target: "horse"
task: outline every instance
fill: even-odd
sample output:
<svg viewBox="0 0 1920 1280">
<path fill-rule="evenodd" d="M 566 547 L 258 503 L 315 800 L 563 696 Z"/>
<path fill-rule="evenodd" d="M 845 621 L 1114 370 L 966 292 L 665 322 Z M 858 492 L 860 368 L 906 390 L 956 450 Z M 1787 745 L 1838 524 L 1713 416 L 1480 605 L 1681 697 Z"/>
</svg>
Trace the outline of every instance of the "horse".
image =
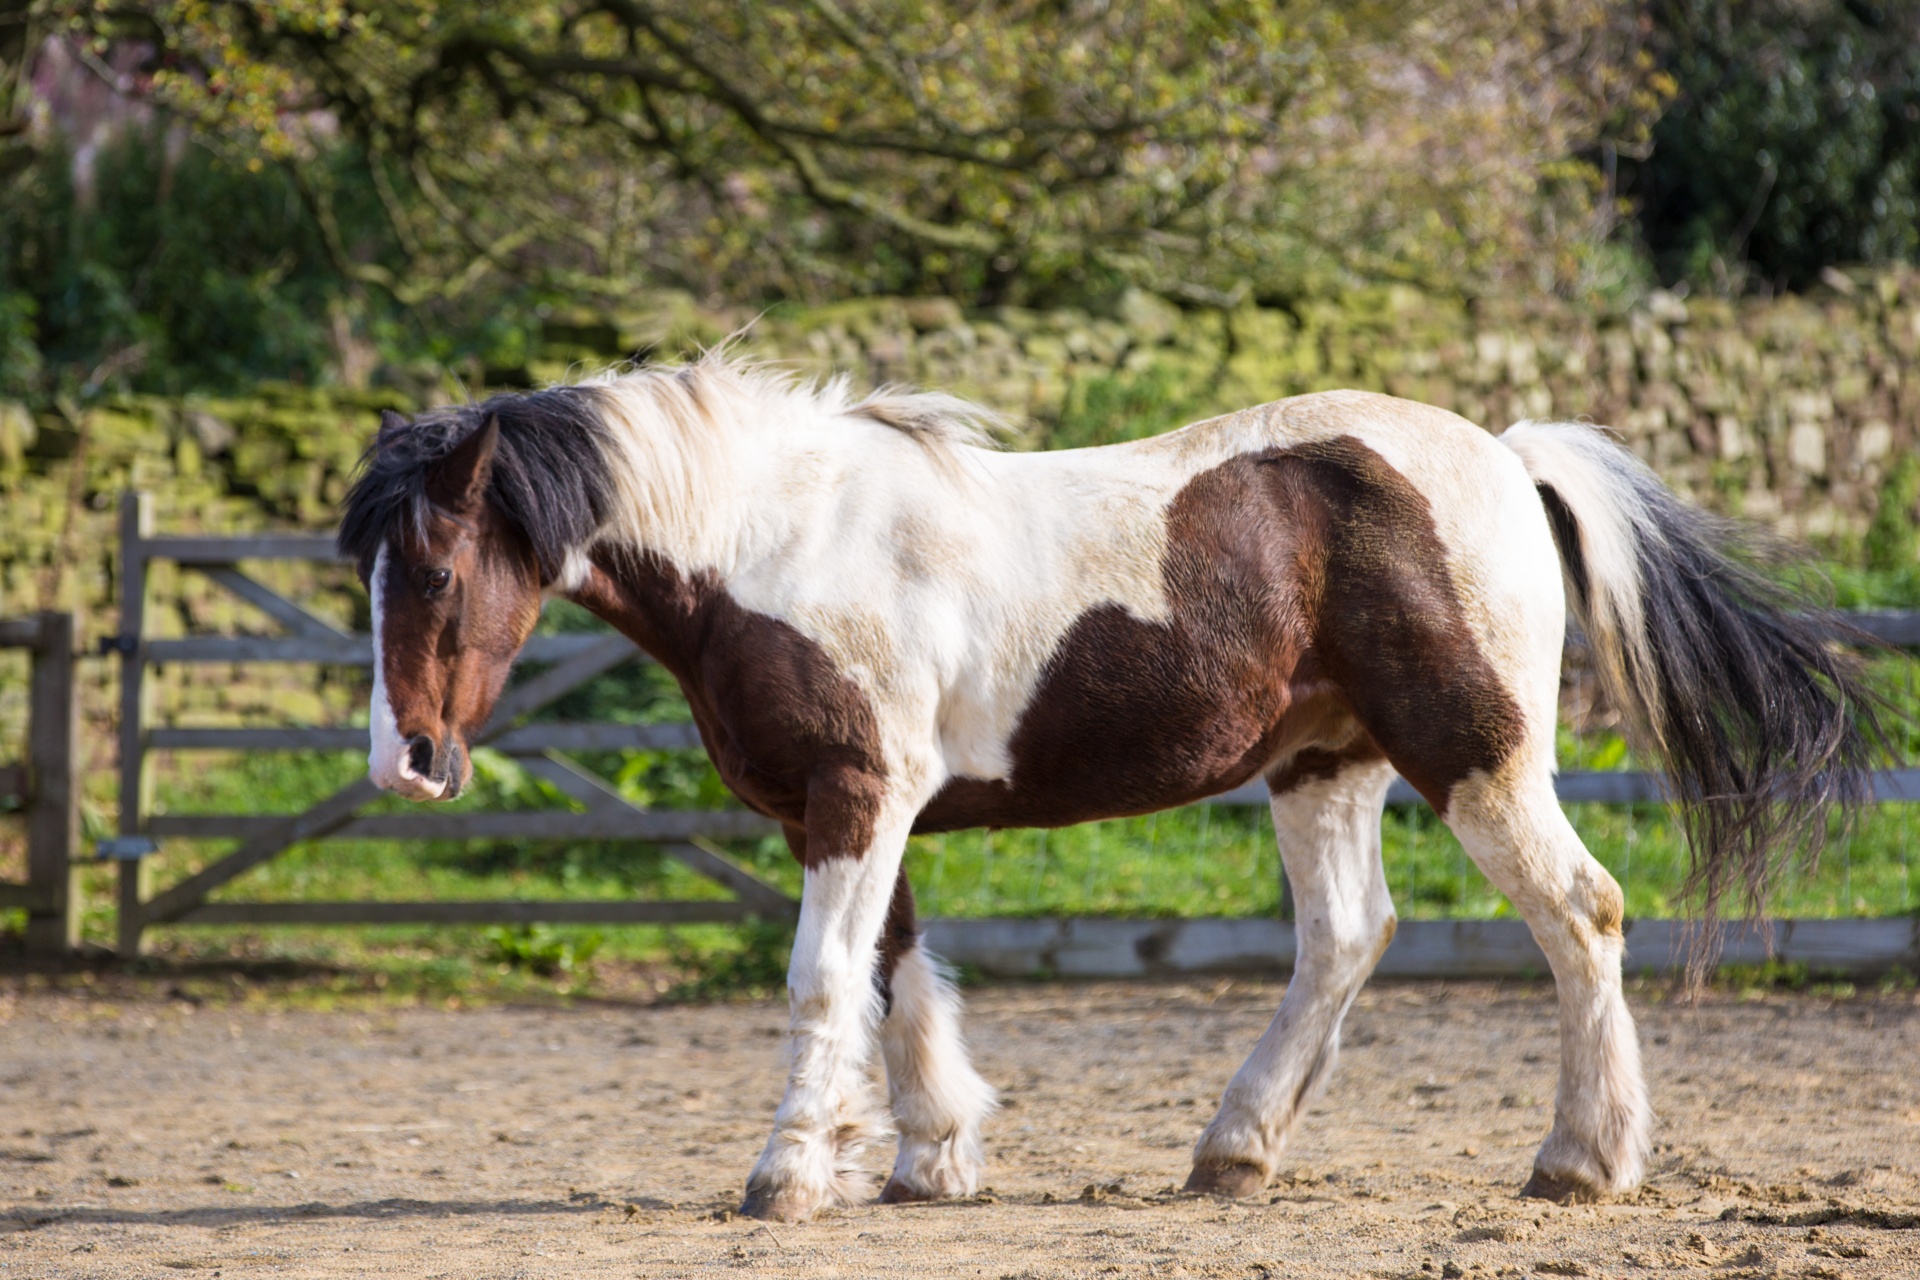
<svg viewBox="0 0 1920 1280">
<path fill-rule="evenodd" d="M 1832 644 L 1836 622 L 1755 565 L 1748 534 L 1679 500 L 1635 455 L 1594 425 L 1523 422 L 1498 436 L 1437 407 L 1355 390 L 1300 395 L 1129 443 L 1046 453 L 998 448 L 993 414 L 951 396 L 813 382 L 716 352 L 687 363 L 633 368 L 382 422 L 344 501 L 338 543 L 370 591 L 375 657 L 368 770 L 379 787 L 418 801 L 456 797 L 471 777 L 469 753 L 548 597 L 573 600 L 621 631 L 677 678 L 716 771 L 745 805 L 778 821 L 805 877 L 789 972 L 791 1073 L 740 1211 L 790 1221 L 873 1196 L 859 1153 L 879 1125 L 863 1074 L 877 1039 L 898 1154 L 878 1198 L 889 1203 L 975 1194 L 994 1091 L 969 1062 L 952 978 L 921 943 L 902 857 L 909 834 L 977 827 L 1058 826 L 1183 806 L 1263 777 L 1297 915 L 1297 961 L 1276 1014 L 1195 1143 L 1188 1190 L 1238 1198 L 1267 1184 L 1295 1122 L 1334 1068 L 1343 1016 L 1396 930 L 1379 843 L 1384 796 L 1396 772 L 1413 786 L 1530 926 L 1556 980 L 1561 1058 L 1553 1118 L 1522 1194 L 1567 1201 L 1623 1194 L 1642 1179 L 1652 1123 L 1634 1026 L 1622 994 L 1623 894 L 1564 817 L 1553 787 L 1557 685 L 1570 609 L 1607 692 L 1669 775 L 1709 901 L 1735 882 L 1761 886 L 1783 847 L 1869 796 L 1870 764 L 1884 741 L 1862 667 Z"/>
</svg>

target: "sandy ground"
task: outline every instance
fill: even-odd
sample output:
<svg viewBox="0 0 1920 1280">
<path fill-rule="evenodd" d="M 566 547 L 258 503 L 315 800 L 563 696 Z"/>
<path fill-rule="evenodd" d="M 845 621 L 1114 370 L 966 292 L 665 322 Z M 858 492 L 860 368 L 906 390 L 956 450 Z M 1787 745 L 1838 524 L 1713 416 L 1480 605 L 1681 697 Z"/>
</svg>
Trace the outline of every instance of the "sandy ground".
<svg viewBox="0 0 1920 1280">
<path fill-rule="evenodd" d="M 1406 985 L 1371 988 L 1354 1011 L 1337 1080 L 1298 1133 L 1283 1178 L 1265 1194 L 1234 1204 L 1178 1196 L 1190 1145 L 1220 1088 L 1268 1019 L 1281 988 L 1245 983 L 1004 987 L 970 993 L 970 1025 L 984 1073 L 1005 1091 L 1006 1107 L 989 1126 L 990 1192 L 967 1204 L 841 1211 L 809 1225 L 767 1227 L 729 1213 L 777 1102 L 784 1011 L 770 1005 L 319 1013 L 0 994 L 0 1277 L 319 1276 L 575 1277 L 734 1274 L 778 1276 L 1699 1276 L 1869 1277 L 1920 1274 L 1920 1001 L 1914 996 L 1711 998 L 1697 1006 L 1636 997 L 1660 1119 L 1654 1177 L 1627 1203 L 1565 1208 L 1514 1198 L 1547 1122 L 1556 1056 L 1550 992 L 1538 986 Z"/>
</svg>

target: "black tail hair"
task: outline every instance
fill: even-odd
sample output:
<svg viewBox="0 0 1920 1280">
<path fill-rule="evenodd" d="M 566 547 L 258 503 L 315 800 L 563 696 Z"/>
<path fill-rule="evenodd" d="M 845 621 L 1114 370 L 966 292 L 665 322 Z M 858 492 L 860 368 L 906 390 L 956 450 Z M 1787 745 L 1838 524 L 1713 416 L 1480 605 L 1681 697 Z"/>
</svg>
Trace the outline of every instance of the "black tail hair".
<svg viewBox="0 0 1920 1280">
<path fill-rule="evenodd" d="M 1760 916 L 1779 873 L 1797 848 L 1817 858 L 1832 810 L 1851 813 L 1872 800 L 1872 767 L 1891 753 L 1887 725 L 1899 712 L 1868 683 L 1860 653 L 1878 644 L 1814 597 L 1815 579 L 1796 552 L 1751 526 L 1706 513 L 1679 500 L 1637 457 L 1596 428 L 1580 424 L 1521 424 L 1504 435 L 1535 481 L 1558 543 L 1574 613 L 1589 637 L 1607 693 L 1629 719 L 1631 739 L 1664 765 L 1690 848 L 1689 896 L 1698 893 L 1710 930 L 1729 891 L 1737 887 L 1749 912 Z"/>
</svg>

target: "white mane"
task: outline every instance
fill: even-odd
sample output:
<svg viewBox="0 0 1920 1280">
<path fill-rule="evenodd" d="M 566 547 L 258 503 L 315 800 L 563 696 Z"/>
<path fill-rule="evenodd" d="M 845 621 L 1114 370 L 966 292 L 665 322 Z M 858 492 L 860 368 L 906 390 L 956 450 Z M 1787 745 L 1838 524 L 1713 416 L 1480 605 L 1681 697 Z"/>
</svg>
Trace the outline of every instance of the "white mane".
<svg viewBox="0 0 1920 1280">
<path fill-rule="evenodd" d="M 649 407 L 669 425 L 688 431 L 734 424 L 779 424 L 799 414 L 869 419 L 890 426 L 923 442 L 945 446 L 991 448 L 1008 428 L 1005 419 L 993 410 L 946 393 L 916 391 L 887 384 L 863 396 L 855 396 L 850 377 L 841 374 L 810 381 L 794 371 L 729 354 L 720 347 L 680 365 L 615 366 L 577 385 L 601 387 L 643 412 Z"/>
<path fill-rule="evenodd" d="M 769 453 L 784 453 L 808 430 L 835 432 L 864 423 L 886 426 L 925 447 L 944 468 L 967 449 L 992 449 L 1008 424 L 994 411 L 954 396 L 884 387 L 860 397 L 845 374 L 811 381 L 789 370 L 730 356 L 722 347 L 682 365 L 612 368 L 574 384 L 597 391 L 615 455 L 606 458 L 623 507 L 620 525 L 603 533 L 635 546 L 671 551 L 688 566 L 722 567 L 731 560 L 733 532 L 751 522 L 754 513 L 740 509 L 746 498 L 743 470 L 755 466 Z"/>
</svg>

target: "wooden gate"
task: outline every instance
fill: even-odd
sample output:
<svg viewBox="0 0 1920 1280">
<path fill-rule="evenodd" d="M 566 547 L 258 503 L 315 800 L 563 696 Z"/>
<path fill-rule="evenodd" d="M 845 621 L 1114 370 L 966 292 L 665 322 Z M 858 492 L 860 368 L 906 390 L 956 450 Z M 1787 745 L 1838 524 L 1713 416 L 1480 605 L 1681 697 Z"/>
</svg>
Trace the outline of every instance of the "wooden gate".
<svg viewBox="0 0 1920 1280">
<path fill-rule="evenodd" d="M 0 803 L 17 808 L 26 826 L 27 883 L 0 883 L 0 908 L 27 910 L 25 948 L 29 955 L 60 956 L 78 945 L 81 901 L 76 858 L 79 824 L 77 769 L 78 734 L 75 677 L 75 624 L 72 614 L 48 612 L 29 617 L 0 619 L 0 648 L 26 649 L 32 658 L 25 759 L 9 765 L 0 754 Z"/>
<path fill-rule="evenodd" d="M 364 749 L 365 728 L 173 728 L 153 725 L 149 711 L 148 669 L 162 663 L 315 663 L 371 667 L 371 637 L 342 631 L 243 572 L 242 562 L 268 560 L 338 561 L 331 536 L 155 537 L 147 494 L 125 495 L 120 520 L 121 633 L 102 644 L 120 655 L 120 836 L 100 843 L 101 855 L 120 860 L 118 948 L 123 955 L 137 954 L 144 930 L 161 924 L 683 923 L 793 917 L 798 903 L 730 860 L 711 840 L 761 836 L 778 828 L 755 813 L 644 810 L 568 756 L 575 751 L 700 748 L 691 724 L 521 723 L 579 685 L 625 662 L 646 660 L 630 642 L 614 633 L 534 636 L 520 661 L 545 668 L 508 688 L 474 745 L 492 747 L 582 806 L 580 811 L 360 814 L 381 792 L 363 776 L 302 812 L 278 815 L 151 812 L 149 774 L 154 753 L 216 750 L 283 751 Z M 732 901 L 208 902 L 211 892 L 302 842 L 326 839 L 486 839 L 642 839 L 733 893 Z M 203 575 L 280 624 L 282 635 L 155 638 L 146 633 L 148 565 L 161 559 Z M 149 859 L 168 838 L 235 839 L 239 845 L 209 866 L 155 892 Z"/>
</svg>

